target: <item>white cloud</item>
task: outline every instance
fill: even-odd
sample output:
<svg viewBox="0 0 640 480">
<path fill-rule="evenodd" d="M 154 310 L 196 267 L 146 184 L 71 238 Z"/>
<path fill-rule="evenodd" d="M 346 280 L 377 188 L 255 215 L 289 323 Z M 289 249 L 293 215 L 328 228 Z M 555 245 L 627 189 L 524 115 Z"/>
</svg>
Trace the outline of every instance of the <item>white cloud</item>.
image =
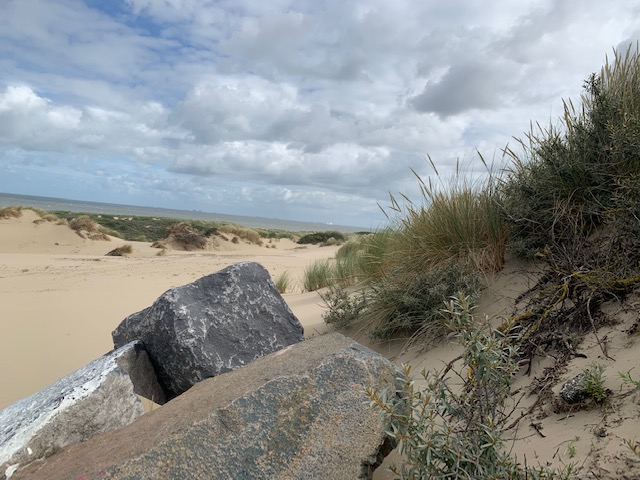
<svg viewBox="0 0 640 480">
<path fill-rule="evenodd" d="M 599 68 L 612 47 L 637 42 L 640 29 L 640 1 L 604 3 L 594 0 L 559 0 L 500 2 L 381 0 L 330 1 L 292 0 L 126 0 L 110 2 L 71 0 L 5 0 L 0 6 L 0 166 L 22 178 L 44 178 L 55 173 L 62 196 L 73 189 L 79 174 L 86 185 L 94 182 L 102 197 L 126 203 L 141 202 L 213 210 L 225 208 L 236 213 L 297 217 L 318 220 L 332 214 L 343 222 L 381 218 L 376 203 L 385 200 L 387 191 L 416 192 L 410 167 L 428 174 L 423 157 L 429 153 L 442 173 L 451 170 L 458 159 L 477 164 L 474 148 L 490 157 L 514 136 L 520 136 L 532 120 L 545 123 L 558 117 L 561 97 L 577 97 L 584 78 Z"/>
</svg>

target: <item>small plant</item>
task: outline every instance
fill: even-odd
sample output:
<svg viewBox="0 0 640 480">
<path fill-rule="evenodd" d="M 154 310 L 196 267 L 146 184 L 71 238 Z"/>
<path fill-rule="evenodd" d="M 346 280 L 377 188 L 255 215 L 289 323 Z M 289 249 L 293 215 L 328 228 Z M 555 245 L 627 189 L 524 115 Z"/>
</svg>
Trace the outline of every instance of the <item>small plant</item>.
<svg viewBox="0 0 640 480">
<path fill-rule="evenodd" d="M 636 441 L 635 439 L 624 439 L 623 441 L 623 445 L 627 447 L 631 453 L 639 459 L 640 459 L 640 446 Z"/>
<path fill-rule="evenodd" d="M 106 254 L 104 255 L 107 256 L 126 256 L 130 255 L 133 251 L 133 247 L 129 244 L 125 244 L 112 250 Z"/>
<path fill-rule="evenodd" d="M 275 283 L 276 287 L 281 294 L 286 293 L 292 287 L 292 282 L 291 277 L 288 271 L 284 271 L 276 278 Z"/>
<path fill-rule="evenodd" d="M 587 392 L 588 396 L 594 399 L 598 403 L 600 403 L 607 399 L 611 391 L 604 386 L 604 374 L 605 366 L 597 363 L 583 371 L 583 376 L 580 383 L 582 388 Z"/>
<path fill-rule="evenodd" d="M 335 282 L 333 264 L 328 260 L 317 260 L 305 269 L 303 277 L 303 287 L 305 291 L 314 291 L 328 286 Z"/>
<path fill-rule="evenodd" d="M 637 389 L 640 389 L 640 380 L 634 380 L 631 376 L 631 369 L 630 370 L 626 372 L 618 372 L 619 377 L 622 379 L 625 384 L 630 385 Z"/>
<path fill-rule="evenodd" d="M 333 285 L 327 291 L 320 294 L 327 307 L 327 311 L 323 315 L 323 320 L 338 329 L 346 329 L 357 323 L 361 318 L 362 313 L 366 308 L 366 295 L 362 292 L 355 294 L 350 294 L 341 287 L 337 285 Z"/>
<path fill-rule="evenodd" d="M 576 455 L 577 450 L 576 449 L 576 443 L 580 441 L 580 437 L 579 436 L 575 436 L 574 438 L 570 440 L 567 446 L 566 452 L 569 458 L 574 458 Z"/>
</svg>

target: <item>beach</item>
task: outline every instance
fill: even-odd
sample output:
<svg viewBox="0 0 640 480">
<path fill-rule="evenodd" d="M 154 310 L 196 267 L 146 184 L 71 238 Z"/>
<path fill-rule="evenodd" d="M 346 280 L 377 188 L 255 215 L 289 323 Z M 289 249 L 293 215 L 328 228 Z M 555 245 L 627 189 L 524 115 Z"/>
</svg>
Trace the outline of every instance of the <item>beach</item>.
<svg viewBox="0 0 640 480">
<path fill-rule="evenodd" d="M 303 325 L 307 336 L 322 333 L 327 328 L 322 319 L 322 302 L 316 292 L 301 293 L 300 281 L 306 267 L 316 259 L 333 257 L 338 247 L 300 246 L 288 239 L 275 240 L 262 246 L 241 242 L 237 245 L 227 241 L 216 250 L 192 252 L 169 250 L 162 256 L 146 242 L 129 242 L 113 237 L 108 242 L 83 239 L 68 227 L 49 222 L 33 223 L 38 217 L 32 210 L 25 210 L 19 219 L 0 219 L 0 291 L 3 313 L 0 325 L 0 409 L 35 392 L 112 349 L 111 333 L 125 317 L 150 305 L 168 289 L 188 283 L 238 262 L 255 261 L 266 267 L 274 279 L 287 270 L 294 283 L 291 293 L 284 293 L 284 298 Z M 127 257 L 104 256 L 108 251 L 125 244 L 133 245 L 133 253 Z"/>
<path fill-rule="evenodd" d="M 301 246 L 289 239 L 268 240 L 261 246 L 243 241 L 237 243 L 220 241 L 215 248 L 197 251 L 168 250 L 162 255 L 147 242 L 132 242 L 113 237 L 106 241 L 83 239 L 66 225 L 39 221 L 39 216 L 31 210 L 23 210 L 21 218 L 0 219 L 0 296 L 3 312 L 0 323 L 0 409 L 37 391 L 112 349 L 111 333 L 125 317 L 150 305 L 167 289 L 185 284 L 238 262 L 253 261 L 264 265 L 274 279 L 286 270 L 295 284 L 282 296 L 302 324 L 307 338 L 332 330 L 323 321 L 324 306 L 318 292 L 303 292 L 301 287 L 304 271 L 314 260 L 334 257 L 340 246 Z M 523 395 L 515 411 L 527 414 L 514 430 L 513 452 L 530 464 L 541 462 L 561 466 L 573 462 L 592 469 L 609 469 L 615 475 L 601 478 L 638 478 L 615 476 L 634 464 L 621 443 L 636 436 L 640 424 L 636 413 L 640 395 L 623 386 L 615 373 L 632 370 L 638 363 L 637 337 L 626 334 L 636 321 L 638 298 L 635 302 L 616 313 L 619 322 L 596 335 L 587 335 L 579 349 L 584 357 L 576 358 L 558 373 L 558 381 L 549 388 L 549 394 L 557 394 L 560 384 L 596 361 L 607 366 L 606 387 L 619 394 L 604 407 L 581 411 L 554 411 L 552 402 L 534 414 L 528 412 L 538 397 L 525 394 L 537 378 L 543 378 L 552 354 L 541 352 L 534 360 L 531 375 L 518 374 L 513 389 Z M 509 315 L 513 301 L 535 281 L 535 272 L 527 265 L 509 261 L 500 274 L 487 277 L 478 309 L 497 321 Z M 418 348 L 404 349 L 405 341 L 372 342 L 364 331 L 349 332 L 349 335 L 400 365 L 410 363 L 417 377 L 422 369 L 441 369 L 461 352 L 458 346 L 447 341 L 428 349 Z M 107 252 L 125 244 L 131 244 L 134 251 L 127 257 L 104 256 Z M 610 359 L 602 355 L 599 339 L 607 338 Z M 393 478 L 379 470 L 374 478 Z M 385 465 L 399 457 L 392 455 Z"/>
</svg>

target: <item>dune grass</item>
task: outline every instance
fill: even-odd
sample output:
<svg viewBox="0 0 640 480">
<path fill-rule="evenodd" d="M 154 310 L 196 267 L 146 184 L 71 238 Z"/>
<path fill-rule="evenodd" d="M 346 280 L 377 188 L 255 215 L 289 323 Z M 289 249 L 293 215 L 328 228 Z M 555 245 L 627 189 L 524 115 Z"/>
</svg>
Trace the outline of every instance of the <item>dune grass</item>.
<svg viewBox="0 0 640 480">
<path fill-rule="evenodd" d="M 274 283 L 279 293 L 283 294 L 291 291 L 293 287 L 293 280 L 288 270 L 283 272 L 277 276 Z"/>
<path fill-rule="evenodd" d="M 19 206 L 9 206 L 0 209 L 0 219 L 19 218 L 22 216 L 22 211 L 23 207 Z"/>
<path fill-rule="evenodd" d="M 314 262 L 306 268 L 303 274 L 303 290 L 309 292 L 318 290 L 334 284 L 336 281 L 333 261 L 329 259 L 323 259 Z"/>
<path fill-rule="evenodd" d="M 523 257 L 545 259 L 557 284 L 540 289 L 548 299 L 537 298 L 534 308 L 546 318 L 553 310 L 626 292 L 640 284 L 640 60 L 638 52 L 630 49 L 626 54 L 615 53 L 599 73 L 588 77 L 579 107 L 568 101 L 559 125 L 543 128 L 536 124 L 519 144 L 520 149 L 505 147 L 507 167 L 500 171 L 486 167 L 486 174 L 480 177 L 458 166 L 453 178 L 442 178 L 430 158 L 433 174 L 426 180 L 416 174 L 421 196 L 416 202 L 401 194 L 392 197 L 388 211 L 391 227 L 344 246 L 350 278 L 355 280 L 366 298 L 365 306 L 356 304 L 358 322 L 376 337 L 423 334 L 436 340 L 444 331 L 438 312 L 443 302 L 459 290 L 472 299 L 476 297 L 483 274 L 502 269 L 507 250 Z M 344 306 L 340 296 L 328 294 L 329 316 L 336 305 Z M 585 321 L 583 312 L 574 318 L 576 326 Z M 334 283 L 345 276 L 333 273 Z"/>
<path fill-rule="evenodd" d="M 346 328 L 355 321 L 374 338 L 385 338 L 395 336 L 417 337 L 434 341 L 444 335 L 445 329 L 439 313 L 443 303 L 452 295 L 461 292 L 476 299 L 480 276 L 485 272 L 502 269 L 509 226 L 502 219 L 494 177 L 488 168 L 485 177 L 473 181 L 459 169 L 455 177 L 446 181 L 440 178 L 434 164 L 430 162 L 438 183 L 424 180 L 416 174 L 421 194 L 421 202 L 412 202 L 402 194 L 403 205 L 392 195 L 390 212 L 396 216 L 395 226 L 347 242 L 336 254 L 334 278 L 343 285 L 345 277 L 365 289 L 358 302 L 345 303 L 343 293 L 335 288 L 323 297 L 329 308 L 326 320 Z M 336 309 L 340 309 L 349 320 L 337 320 Z"/>
</svg>

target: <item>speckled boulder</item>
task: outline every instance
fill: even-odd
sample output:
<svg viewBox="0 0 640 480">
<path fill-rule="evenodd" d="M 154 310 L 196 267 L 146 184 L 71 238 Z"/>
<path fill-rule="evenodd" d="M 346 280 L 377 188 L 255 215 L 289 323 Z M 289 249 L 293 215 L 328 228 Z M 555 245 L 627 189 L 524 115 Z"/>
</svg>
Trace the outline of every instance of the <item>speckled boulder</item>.
<svg viewBox="0 0 640 480">
<path fill-rule="evenodd" d="M 303 327 L 284 301 L 264 267 L 254 262 L 244 262 L 233 265 L 213 274 L 201 278 L 192 283 L 169 290 L 157 299 L 152 306 L 128 317 L 116 328 L 112 335 L 116 348 L 132 340 L 142 340 L 154 364 L 159 380 L 169 399 L 179 395 L 200 381 L 238 368 L 258 358 L 303 340 Z"/>
<path fill-rule="evenodd" d="M 371 478 L 374 469 L 394 445 L 385 433 L 386 423 L 369 404 L 365 387 L 399 389 L 402 375 L 398 368 L 378 354 L 339 334 L 335 333 L 305 341 L 257 360 L 242 368 L 201 382 L 180 396 L 118 431 L 106 433 L 51 457 L 39 469 L 35 465 L 21 478 L 53 480 L 75 478 L 88 480 L 102 478 L 119 479 L 159 478 L 192 479 L 351 479 Z"/>
<path fill-rule="evenodd" d="M 164 394 L 155 380 L 155 374 L 141 343 L 133 342 L 96 360 L 31 396 L 21 400 L 0 411 L 0 478 L 8 478 L 29 463 L 48 457 L 65 446 L 84 441 L 99 433 L 119 428 L 131 422 L 144 412 L 142 405 L 136 393 L 152 398 Z"/>
</svg>

